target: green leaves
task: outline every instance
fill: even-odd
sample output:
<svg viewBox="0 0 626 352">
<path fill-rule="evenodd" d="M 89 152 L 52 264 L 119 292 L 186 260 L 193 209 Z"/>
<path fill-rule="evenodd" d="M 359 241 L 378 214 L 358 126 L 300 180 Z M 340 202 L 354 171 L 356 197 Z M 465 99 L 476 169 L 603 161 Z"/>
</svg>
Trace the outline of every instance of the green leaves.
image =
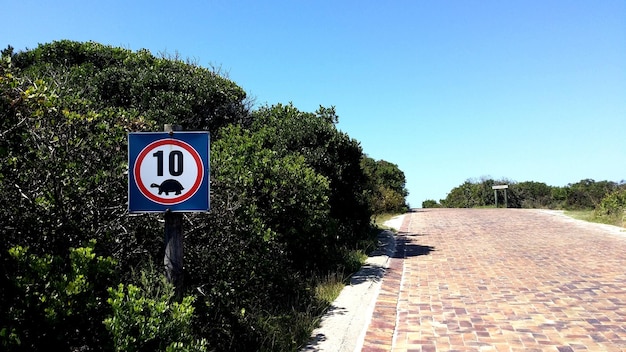
<svg viewBox="0 0 626 352">
<path fill-rule="evenodd" d="M 252 133 L 237 127 L 229 127 L 221 130 L 221 138 L 212 144 L 212 157 L 215 187 L 224 192 L 227 199 L 227 207 L 236 212 L 253 224 L 256 234 L 266 240 L 275 239 L 286 245 L 291 260 L 298 266 L 313 265 L 307 260 L 316 255 L 302 256 L 307 248 L 329 235 L 327 225 L 330 218 L 330 210 L 328 202 L 330 192 L 328 180 L 308 166 L 304 157 L 296 154 L 283 156 L 269 149 L 263 148 L 263 132 Z"/>
<path fill-rule="evenodd" d="M 135 53 L 129 50 L 111 47 L 91 42 L 82 43 L 69 41 L 57 41 L 52 43 L 43 45 L 31 51 L 18 53 L 15 57 L 16 64 L 35 76 L 52 73 L 57 77 L 63 77 L 68 81 L 61 87 L 64 95 L 73 96 L 77 94 L 83 99 L 90 101 L 96 108 L 114 107 L 138 111 L 158 124 L 171 123 L 181 124 L 186 130 L 204 130 L 215 131 L 221 127 L 231 123 L 241 123 L 246 117 L 247 112 L 245 91 L 232 82 L 204 68 L 188 64 L 182 61 L 155 57 L 146 50 L 141 50 Z"/>
<path fill-rule="evenodd" d="M 626 187 L 622 184 L 620 188 L 606 195 L 595 209 L 594 213 L 595 217 L 601 221 L 617 225 L 623 227 L 626 222 Z"/>
<path fill-rule="evenodd" d="M 361 165 L 366 175 L 368 180 L 367 184 L 368 186 L 365 192 L 373 214 L 394 213 L 400 213 L 407 210 L 406 199 L 408 192 L 405 187 L 405 174 L 394 164 L 381 159 L 377 161 L 369 157 L 364 156 L 361 161 Z"/>
<path fill-rule="evenodd" d="M 4 50 L 0 66 L 0 220 L 1 251 L 12 255 L 0 257 L 0 286 L 10 288 L 0 292 L 0 338 L 14 350 L 40 350 L 51 344 L 73 349 L 107 350 L 114 347 L 119 350 L 203 351 L 211 340 L 211 348 L 226 350 L 289 350 L 298 345 L 288 331 L 317 306 L 311 293 L 309 275 L 351 266 L 343 255 L 370 239 L 371 193 L 391 204 L 402 203 L 405 176 L 393 165 L 383 168 L 391 172 L 378 177 L 384 185 L 373 189 L 360 163 L 364 156 L 359 143 L 336 129 L 338 117 L 334 108 L 321 107 L 315 112 L 301 112 L 291 104 L 262 107 L 251 114 L 244 90 L 231 81 L 207 69 L 175 59 L 157 58 L 145 49 L 137 52 L 90 42 L 57 41 L 22 53 Z M 200 294 L 196 300 L 190 297 L 179 303 L 171 302 L 170 289 L 157 281 L 132 283 L 111 268 L 118 265 L 123 273 L 146 263 L 162 260 L 162 227 L 157 215 L 129 216 L 126 212 L 127 176 L 127 132 L 160 130 L 163 123 L 178 123 L 186 130 L 208 130 L 212 132 L 211 177 L 211 213 L 185 215 L 185 258 L 187 291 Z M 110 336 L 100 326 L 106 316 Z M 168 333 L 185 338 L 167 340 Z M 191 331 L 192 317 L 199 330 Z"/>
<path fill-rule="evenodd" d="M 330 191 L 328 198 L 330 209 L 329 222 L 334 223 L 326 228 L 334 232 L 332 236 L 327 237 L 324 246 L 330 248 L 345 246 L 353 246 L 368 236 L 370 212 L 366 199 L 363 194 L 366 187 L 366 177 L 360 165 L 363 154 L 359 143 L 337 129 L 335 125 L 338 119 L 333 108 L 320 107 L 315 113 L 301 112 L 291 104 L 287 105 L 278 104 L 273 106 L 266 106 L 253 113 L 251 130 L 260 135 L 264 147 L 284 156 L 294 155 L 303 157 L 305 163 L 317 173 L 328 180 Z M 320 261 L 316 264 L 323 266 L 324 262 Z"/>
<path fill-rule="evenodd" d="M 624 186 L 610 181 L 597 181 L 586 179 L 563 187 L 549 186 L 544 183 L 535 181 L 517 182 L 505 179 L 496 181 L 492 179 L 483 178 L 479 180 L 468 180 L 461 185 L 454 188 L 450 191 L 445 199 L 441 201 L 441 205 L 447 207 L 467 207 L 490 206 L 495 204 L 494 193 L 491 187 L 496 184 L 509 184 L 507 192 L 508 200 L 508 206 L 514 208 L 553 208 L 581 210 L 590 210 L 599 208 L 603 199 Z M 503 194 L 498 191 L 498 204 L 504 204 Z"/>
<path fill-rule="evenodd" d="M 109 296 L 107 303 L 111 306 L 113 314 L 104 320 L 104 324 L 113 337 L 115 351 L 131 352 L 172 351 L 207 351 L 207 341 L 203 339 L 195 341 L 192 329 L 192 321 L 194 310 L 193 303 L 195 299 L 191 296 L 185 296 L 180 303 L 173 302 L 174 294 L 174 287 L 166 281 L 162 275 L 143 272 L 141 287 L 130 284 L 126 285 L 120 284 L 115 288 L 108 288 Z"/>
<path fill-rule="evenodd" d="M 96 318 L 107 308 L 103 306 L 106 285 L 110 283 L 114 275 L 115 261 L 109 257 L 96 256 L 94 252 L 96 241 L 90 241 L 86 247 L 70 248 L 68 257 L 45 254 L 39 255 L 32 253 L 28 247 L 16 246 L 8 250 L 14 273 L 6 289 L 14 295 L 9 309 L 0 321 L 0 329 L 6 333 L 0 335 L 2 346 L 14 348 L 21 346 L 27 349 L 42 350 L 51 342 L 60 347 L 81 346 L 85 343 L 98 341 L 103 336 L 94 330 L 100 323 Z M 90 335 L 79 334 L 87 331 Z"/>
</svg>

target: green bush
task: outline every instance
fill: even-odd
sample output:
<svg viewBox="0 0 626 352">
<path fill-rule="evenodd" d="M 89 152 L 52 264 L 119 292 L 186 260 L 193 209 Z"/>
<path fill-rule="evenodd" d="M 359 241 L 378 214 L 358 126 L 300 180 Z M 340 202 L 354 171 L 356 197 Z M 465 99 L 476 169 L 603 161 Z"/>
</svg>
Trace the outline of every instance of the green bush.
<svg viewBox="0 0 626 352">
<path fill-rule="evenodd" d="M 229 124 L 242 122 L 247 115 L 246 93 L 233 82 L 205 68 L 175 59 L 157 58 L 146 49 L 135 52 L 127 49 L 116 48 L 93 42 L 78 42 L 62 40 L 47 44 L 43 44 L 32 50 L 18 53 L 13 59 L 17 67 L 24 70 L 26 75 L 37 77 L 45 76 L 64 80 L 63 96 L 78 96 L 95 104 L 96 109 L 116 107 L 126 110 L 136 110 L 148 119 L 160 125 L 167 123 L 176 123 L 181 125 L 187 130 L 203 130 L 216 131 L 221 127 Z"/>
<path fill-rule="evenodd" d="M 11 273 L 10 280 L 3 289 L 7 291 L 0 308 L 0 340 L 6 351 L 47 351 L 53 345 L 57 350 L 68 351 L 97 345 L 104 351 L 108 345 L 108 337 L 102 333 L 102 321 L 109 311 L 106 302 L 106 287 L 113 283 L 115 261 L 109 257 L 96 256 L 94 252 L 95 241 L 90 241 L 86 247 L 70 248 L 68 256 L 62 256 L 46 254 L 38 255 L 30 253 L 29 248 L 19 246 L 9 249 L 10 260 L 5 268 Z"/>
<path fill-rule="evenodd" d="M 387 213 L 404 213 L 409 209 L 406 203 L 406 199 L 408 192 L 405 187 L 406 182 L 404 173 L 394 164 L 381 159 L 377 161 L 367 156 L 363 156 L 361 162 L 361 166 L 367 178 L 365 194 L 366 194 L 372 213 L 376 215 Z"/>
<path fill-rule="evenodd" d="M 605 196 L 616 190 L 618 185 L 614 182 L 606 181 L 595 181 L 592 179 L 585 179 L 576 183 L 570 184 L 565 188 L 566 192 L 566 198 L 563 205 L 566 209 L 573 210 L 591 210 L 597 207 Z"/>
<path fill-rule="evenodd" d="M 623 227 L 626 214 L 625 215 L 626 207 L 626 188 L 622 187 L 622 188 L 611 193 L 604 197 L 596 208 L 594 212 L 595 217 L 602 219 L 608 222 L 617 224 Z"/>
<path fill-rule="evenodd" d="M 221 138 L 212 145 L 214 166 L 213 170 L 215 186 L 228 198 L 228 207 L 234 211 L 248 223 L 256 225 L 254 232 L 262 236 L 265 241 L 276 241 L 284 244 L 289 259 L 299 270 L 322 263 L 325 254 L 323 245 L 329 240 L 330 232 L 329 183 L 327 179 L 308 166 L 303 156 L 294 154 L 282 155 L 263 147 L 263 136 L 261 132 L 252 133 L 237 127 L 231 127 L 220 130 Z"/>
<path fill-rule="evenodd" d="M 487 192 L 486 190 L 494 184 L 494 180 L 489 180 L 478 182 L 471 180 L 466 180 L 463 184 L 452 189 L 448 194 L 446 198 L 442 200 L 441 204 L 445 207 L 452 208 L 470 208 L 488 205 L 495 204 L 493 191 Z"/>
<path fill-rule="evenodd" d="M 471 208 L 476 207 L 492 206 L 495 202 L 495 195 L 492 186 L 498 184 L 508 184 L 507 195 L 508 208 L 558 208 L 572 210 L 590 210 L 596 208 L 604 197 L 618 188 L 618 184 L 610 181 L 595 181 L 591 179 L 587 179 L 562 187 L 549 186 L 544 183 L 530 181 L 518 183 L 510 180 L 504 179 L 497 181 L 484 177 L 479 180 L 470 179 L 450 191 L 445 199 L 441 200 L 441 205 L 445 207 Z M 504 192 L 497 192 L 498 204 L 504 204 Z"/>
<path fill-rule="evenodd" d="M 433 200 L 426 200 L 422 202 L 422 208 L 438 208 L 442 206 L 437 202 L 438 201 Z"/>
<path fill-rule="evenodd" d="M 124 174 L 127 167 L 126 148 L 126 133 L 131 130 L 145 130 L 154 125 L 135 112 L 114 108 L 94 109 L 89 101 L 73 96 L 61 95 L 69 87 L 63 87 L 61 82 L 21 76 L 22 72 L 12 66 L 10 57 L 3 57 L 2 76 L 0 83 L 0 130 L 5 138 L 0 139 L 0 218 L 4 250 L 17 245 L 28 246 L 34 253 L 60 255 L 88 238 L 96 238 L 99 252 L 110 255 L 115 251 L 125 253 L 125 245 L 135 242 L 129 230 L 142 221 L 134 220 L 132 225 L 126 213 L 127 180 Z M 117 242 L 121 237 L 129 240 Z"/>
<path fill-rule="evenodd" d="M 11 47 L 3 51 L 0 66 L 0 231 L 2 254 L 13 248 L 13 256 L 0 256 L 0 334 L 4 348 L 39 351 L 49 341 L 64 341 L 57 345 L 63 350 L 87 349 L 98 350 L 145 348 L 172 349 L 203 349 L 192 336 L 204 336 L 210 348 L 221 350 L 295 350 L 322 306 L 315 298 L 311 278 L 340 269 L 352 270 L 359 264 L 351 254 L 371 241 L 370 217 L 374 199 L 384 208 L 404 205 L 404 176 L 394 164 L 382 165 L 375 186 L 361 165 L 364 155 L 358 142 L 336 128 L 337 120 L 334 108 L 321 108 L 314 113 L 301 112 L 291 105 L 263 107 L 250 114 L 245 92 L 234 83 L 209 70 L 176 59 L 156 58 L 144 49 L 136 52 L 91 42 L 82 43 L 63 40 L 15 54 Z M 186 130 L 208 130 L 212 132 L 211 179 L 211 213 L 185 215 L 185 292 L 199 295 L 176 309 L 184 325 L 193 320 L 193 331 L 185 330 L 185 340 L 168 341 L 158 336 L 172 328 L 160 323 L 154 307 L 175 311 L 163 293 L 146 292 L 146 286 L 126 285 L 129 273 L 141 263 L 161 261 L 163 256 L 162 227 L 158 214 L 127 216 L 127 132 L 160 130 L 163 123 L 181 123 Z M 84 247 L 90 237 L 98 241 L 85 248 L 116 260 L 119 271 L 106 278 L 85 282 L 71 270 L 77 254 L 68 254 L 68 248 Z M 112 307 L 103 303 L 107 287 L 125 283 L 111 290 Z M 146 315 L 123 314 L 140 306 Z M 101 323 L 108 313 L 111 337 Z M 149 324 L 145 331 L 136 331 L 137 321 Z M 55 294 L 65 300 L 53 304 L 48 297 Z M 82 288 L 88 283 L 94 287 L 92 297 Z M 94 312 L 88 303 L 93 299 L 100 302 Z M 70 329 L 79 329 L 75 337 L 68 337 Z M 39 278 L 26 284 L 26 278 Z M 33 314 L 28 322 L 24 314 Z"/>
<path fill-rule="evenodd" d="M 551 197 L 552 191 L 552 187 L 540 182 L 527 181 L 525 182 L 515 183 L 511 185 L 511 191 L 518 196 L 521 201 L 521 208 L 552 208 L 555 206 L 555 202 Z"/>
<path fill-rule="evenodd" d="M 323 245 L 328 236 L 329 209 L 328 202 L 329 187 L 327 180 L 305 164 L 303 156 L 281 155 L 263 147 L 261 135 L 234 126 L 221 129 L 219 139 L 212 143 L 212 212 L 204 216 L 189 217 L 197 230 L 189 233 L 186 239 L 186 265 L 189 274 L 184 280 L 199 293 L 197 325 L 201 327 L 202 335 L 211 340 L 211 346 L 219 350 L 285 350 L 294 349 L 290 330 L 284 330 L 291 324 L 282 324 L 291 318 L 295 319 L 311 305 L 316 306 L 303 273 L 318 264 L 325 252 Z M 269 335 L 283 337 L 269 339 Z"/>
<path fill-rule="evenodd" d="M 151 352 L 162 351 L 166 352 L 207 351 L 207 341 L 203 339 L 195 339 L 192 326 L 194 310 L 193 303 L 195 298 L 191 296 L 185 296 L 180 303 L 174 301 L 174 287 L 166 281 L 165 276 L 143 271 L 140 286 L 119 284 L 116 288 L 109 288 L 108 291 L 110 296 L 107 301 L 112 310 L 112 315 L 104 320 L 104 324 L 113 337 L 113 343 L 115 351 L 132 352 Z"/>
<path fill-rule="evenodd" d="M 335 225 L 333 236 L 327 238 L 326 244 L 330 246 L 353 246 L 361 240 L 363 236 L 367 236 L 370 225 L 371 212 L 365 192 L 367 188 L 367 178 L 361 166 L 363 152 L 358 142 L 336 128 L 338 118 L 333 108 L 320 107 L 315 113 L 301 112 L 291 104 L 287 105 L 278 104 L 263 107 L 253 112 L 251 130 L 262 134 L 264 147 L 282 156 L 293 154 L 304 157 L 305 163 L 328 180 L 330 189 L 328 203 L 330 207 L 330 215 Z M 324 266 L 324 261 L 318 263 Z"/>
</svg>

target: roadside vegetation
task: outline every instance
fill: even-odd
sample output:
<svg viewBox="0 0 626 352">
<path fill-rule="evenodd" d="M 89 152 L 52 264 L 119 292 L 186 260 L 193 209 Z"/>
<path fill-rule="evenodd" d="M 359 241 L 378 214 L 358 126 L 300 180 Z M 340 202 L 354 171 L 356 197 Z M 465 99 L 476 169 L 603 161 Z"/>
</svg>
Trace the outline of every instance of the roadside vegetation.
<svg viewBox="0 0 626 352">
<path fill-rule="evenodd" d="M 57 41 L 18 53 L 10 47 L 2 51 L 0 66 L 0 252 L 0 351 L 15 351 L 83 351 L 294 351 L 304 343 L 347 277 L 359 268 L 366 253 L 374 247 L 376 232 L 371 216 L 407 210 L 404 173 L 394 164 L 368 157 L 358 142 L 336 128 L 338 120 L 334 107 L 321 107 L 315 112 L 302 112 L 290 103 L 254 107 L 243 89 L 218 73 L 178 58 L 156 57 L 146 50 L 134 51 L 88 42 Z M 163 277 L 163 227 L 161 214 L 127 215 L 127 132 L 160 131 L 165 123 L 182 125 L 185 130 L 211 131 L 211 211 L 205 214 L 191 213 L 184 215 L 185 276 L 183 298 L 175 299 L 173 288 Z"/>
<path fill-rule="evenodd" d="M 375 215 L 373 220 L 378 229 L 384 230 L 386 229 L 390 229 L 384 223 L 399 215 L 403 214 L 405 212 L 399 212 L 397 213 L 387 213 Z"/>
<path fill-rule="evenodd" d="M 565 210 L 567 215 L 588 221 L 610 224 L 622 227 L 626 226 L 626 182 L 598 181 L 587 179 L 561 187 L 550 186 L 544 183 L 531 181 L 523 182 L 517 182 L 505 179 L 499 180 L 484 177 L 478 180 L 467 180 L 463 184 L 452 189 L 445 198 L 438 202 L 434 200 L 427 200 L 422 203 L 423 208 L 445 207 L 452 208 L 466 208 L 495 207 L 495 196 L 492 186 L 505 184 L 509 185 L 507 192 L 507 202 L 509 208 L 540 208 Z M 502 207 L 505 203 L 503 191 L 498 191 L 498 204 Z"/>
</svg>

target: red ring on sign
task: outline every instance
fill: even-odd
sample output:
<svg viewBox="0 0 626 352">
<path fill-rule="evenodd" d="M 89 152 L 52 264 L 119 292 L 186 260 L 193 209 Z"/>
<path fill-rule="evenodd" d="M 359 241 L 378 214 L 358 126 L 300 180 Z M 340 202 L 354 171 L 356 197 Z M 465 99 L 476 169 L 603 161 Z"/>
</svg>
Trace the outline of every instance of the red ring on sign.
<svg viewBox="0 0 626 352">
<path fill-rule="evenodd" d="M 193 196 L 197 192 L 201 185 L 204 177 L 204 169 L 202 159 L 196 150 L 190 145 L 180 140 L 168 139 L 162 139 L 151 143 L 140 152 L 136 160 L 133 171 L 136 185 L 142 194 L 149 199 L 159 204 L 166 205 L 173 205 L 178 204 L 187 200 Z M 193 185 L 189 191 L 179 197 L 171 198 L 164 198 L 153 194 L 146 188 L 141 179 L 140 171 L 140 167 L 147 154 L 153 149 L 165 145 L 174 145 L 184 149 L 191 154 L 196 164 L 197 170 L 197 176 Z"/>
</svg>

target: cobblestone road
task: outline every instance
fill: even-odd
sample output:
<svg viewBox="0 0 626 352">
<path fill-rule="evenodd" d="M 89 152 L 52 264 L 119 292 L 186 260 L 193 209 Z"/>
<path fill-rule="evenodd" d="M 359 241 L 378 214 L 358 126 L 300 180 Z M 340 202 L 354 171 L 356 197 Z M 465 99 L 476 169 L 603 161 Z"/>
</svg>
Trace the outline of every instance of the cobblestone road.
<svg viewBox="0 0 626 352">
<path fill-rule="evenodd" d="M 371 321 L 361 351 L 626 351 L 626 232 L 572 220 L 556 212 L 512 209 L 421 209 L 405 216 L 397 241 L 397 250 L 384 277 Z"/>
</svg>

